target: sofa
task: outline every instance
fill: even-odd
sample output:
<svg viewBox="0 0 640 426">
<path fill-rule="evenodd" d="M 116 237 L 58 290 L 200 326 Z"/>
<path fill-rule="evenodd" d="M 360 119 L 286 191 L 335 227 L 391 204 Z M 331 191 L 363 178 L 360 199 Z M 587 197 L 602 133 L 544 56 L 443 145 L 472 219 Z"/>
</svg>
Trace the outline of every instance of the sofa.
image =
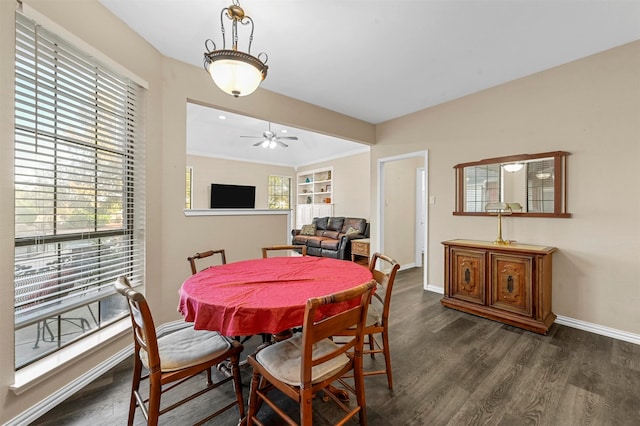
<svg viewBox="0 0 640 426">
<path fill-rule="evenodd" d="M 351 258 L 351 240 L 356 239 L 369 238 L 369 223 L 364 218 L 334 217 L 322 217 L 320 218 L 314 218 L 311 224 L 302 226 L 302 229 L 296 229 L 292 230 L 292 244 L 297 245 L 305 245 L 307 248 L 307 255 L 327 257 L 346 260 Z"/>
</svg>

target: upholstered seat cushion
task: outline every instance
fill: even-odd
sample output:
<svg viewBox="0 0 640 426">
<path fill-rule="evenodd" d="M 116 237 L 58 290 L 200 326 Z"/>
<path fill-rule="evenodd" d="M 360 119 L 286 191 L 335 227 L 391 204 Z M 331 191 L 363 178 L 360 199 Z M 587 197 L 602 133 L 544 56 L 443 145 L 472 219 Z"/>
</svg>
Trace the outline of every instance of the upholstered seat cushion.
<svg viewBox="0 0 640 426">
<path fill-rule="evenodd" d="M 161 362 L 161 370 L 165 372 L 178 370 L 202 363 L 210 359 L 218 357 L 230 347 L 230 342 L 219 333 L 205 330 L 196 330 L 192 327 L 188 327 L 158 338 L 159 355 Z M 141 350 L 140 357 L 143 364 L 148 369 L 147 353 Z"/>
<path fill-rule="evenodd" d="M 325 249 L 334 250 L 338 250 L 338 246 L 340 242 L 339 240 L 335 239 L 326 239 L 321 242 L 321 248 Z"/>
<path fill-rule="evenodd" d="M 371 304 L 368 309 L 367 313 L 367 317 L 365 325 L 366 327 L 375 325 L 376 324 L 380 324 L 382 315 L 375 305 Z"/>
<path fill-rule="evenodd" d="M 281 381 L 293 386 L 300 386 L 301 382 L 302 340 L 301 336 L 296 336 L 267 347 L 263 349 L 256 354 L 256 358 L 268 372 Z M 349 357 L 344 354 L 341 354 L 336 357 L 324 363 L 318 365 L 312 368 L 312 383 L 316 383 L 321 381 L 330 376 L 349 363 Z M 336 349 L 337 345 L 329 339 L 323 339 L 315 344 L 313 350 L 313 358 L 316 359 Z"/>
<path fill-rule="evenodd" d="M 310 236 L 302 235 L 295 235 L 292 240 L 292 244 L 297 245 L 306 245 L 307 240 L 311 237 Z"/>
<path fill-rule="evenodd" d="M 316 247 L 320 248 L 321 246 L 322 241 L 327 239 L 323 237 L 311 236 L 307 238 L 306 245 L 309 247 Z"/>
<path fill-rule="evenodd" d="M 339 232 L 335 231 L 326 230 L 322 232 L 322 237 L 330 239 L 338 240 L 340 239 L 340 235 Z"/>
</svg>

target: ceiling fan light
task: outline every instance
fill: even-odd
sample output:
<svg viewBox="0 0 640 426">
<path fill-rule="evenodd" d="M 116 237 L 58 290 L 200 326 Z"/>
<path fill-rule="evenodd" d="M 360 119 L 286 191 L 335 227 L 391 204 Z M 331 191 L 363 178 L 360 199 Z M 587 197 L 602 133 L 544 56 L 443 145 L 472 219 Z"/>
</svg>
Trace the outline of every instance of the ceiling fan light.
<svg viewBox="0 0 640 426">
<path fill-rule="evenodd" d="M 269 140 L 264 140 L 261 145 L 264 148 L 268 148 L 269 146 Z"/>
<path fill-rule="evenodd" d="M 268 145 L 270 149 L 275 149 L 277 145 L 275 141 L 273 140 L 271 140 Z"/>
</svg>

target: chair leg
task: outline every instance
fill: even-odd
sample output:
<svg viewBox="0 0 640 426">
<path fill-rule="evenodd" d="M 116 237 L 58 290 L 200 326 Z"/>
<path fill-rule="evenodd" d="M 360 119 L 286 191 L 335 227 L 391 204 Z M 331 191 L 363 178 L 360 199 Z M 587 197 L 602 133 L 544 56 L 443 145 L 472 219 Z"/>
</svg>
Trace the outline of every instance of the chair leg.
<svg viewBox="0 0 640 426">
<path fill-rule="evenodd" d="M 240 371 L 239 364 L 239 355 L 235 355 L 231 357 L 233 384 L 238 406 L 239 416 L 242 420 L 245 416 L 244 398 L 242 392 L 242 387 Z"/>
<path fill-rule="evenodd" d="M 258 372 L 254 371 L 252 375 L 252 378 L 250 386 L 249 404 L 247 418 L 247 426 L 253 426 L 253 419 L 256 415 L 258 410 L 258 392 L 260 381 L 260 375 Z"/>
<path fill-rule="evenodd" d="M 137 400 L 135 395 L 139 391 L 139 387 L 141 380 L 142 365 L 138 360 L 134 364 L 133 376 L 131 393 L 129 410 L 128 421 L 127 425 L 132 426 L 134 423 L 135 411 L 137 407 Z"/>
<path fill-rule="evenodd" d="M 152 374 L 149 378 L 150 389 L 149 390 L 148 415 L 148 426 L 157 426 L 159 418 L 160 404 L 162 389 L 159 374 L 154 375 Z"/>
<path fill-rule="evenodd" d="M 384 330 L 382 334 L 383 346 L 383 354 L 385 359 L 386 373 L 388 381 L 388 387 L 391 391 L 393 388 L 393 384 L 391 364 L 390 348 L 388 334 L 388 330 Z"/>
<path fill-rule="evenodd" d="M 313 394 L 311 389 L 301 389 L 300 412 L 300 426 L 310 426 L 313 424 L 312 417 L 312 406 Z"/>
<path fill-rule="evenodd" d="M 212 377 L 211 367 L 206 370 L 207 380 L 207 385 L 210 386 L 213 384 Z"/>
<path fill-rule="evenodd" d="M 361 357 L 358 361 L 357 357 L 354 361 L 354 385 L 356 397 L 357 404 L 360 408 L 359 414 L 360 426 L 367 426 L 366 403 L 365 393 L 364 376 L 363 366 Z"/>
<path fill-rule="evenodd" d="M 370 355 L 372 359 L 375 357 L 375 353 L 373 352 L 375 348 L 375 341 L 374 336 L 373 334 L 369 334 L 368 337 L 368 341 L 369 345 Z"/>
</svg>

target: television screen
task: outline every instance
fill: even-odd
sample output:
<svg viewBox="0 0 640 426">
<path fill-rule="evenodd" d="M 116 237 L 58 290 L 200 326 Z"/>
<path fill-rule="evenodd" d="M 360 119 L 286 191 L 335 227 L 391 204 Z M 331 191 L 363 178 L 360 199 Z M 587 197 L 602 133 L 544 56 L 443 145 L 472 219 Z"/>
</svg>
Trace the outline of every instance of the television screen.
<svg viewBox="0 0 640 426">
<path fill-rule="evenodd" d="M 213 183 L 211 186 L 211 191 L 210 206 L 212 209 L 219 208 L 255 208 L 255 186 L 221 184 L 220 184 Z"/>
</svg>

